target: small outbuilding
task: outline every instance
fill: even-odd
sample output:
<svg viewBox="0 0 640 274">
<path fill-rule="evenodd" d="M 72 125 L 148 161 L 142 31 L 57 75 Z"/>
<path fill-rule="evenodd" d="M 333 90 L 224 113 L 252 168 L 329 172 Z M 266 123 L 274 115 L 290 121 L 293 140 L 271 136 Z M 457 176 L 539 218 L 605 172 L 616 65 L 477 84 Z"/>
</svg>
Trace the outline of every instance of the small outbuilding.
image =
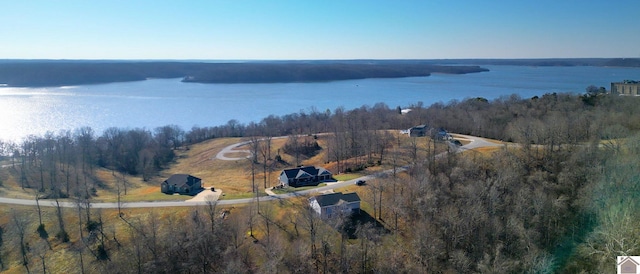
<svg viewBox="0 0 640 274">
<path fill-rule="evenodd" d="M 198 193 L 202 188 L 201 179 L 197 177 L 187 174 L 175 174 L 170 177 L 161 183 L 161 192 L 167 194 L 172 194 L 176 193 L 190 195 L 194 195 Z"/>
</svg>

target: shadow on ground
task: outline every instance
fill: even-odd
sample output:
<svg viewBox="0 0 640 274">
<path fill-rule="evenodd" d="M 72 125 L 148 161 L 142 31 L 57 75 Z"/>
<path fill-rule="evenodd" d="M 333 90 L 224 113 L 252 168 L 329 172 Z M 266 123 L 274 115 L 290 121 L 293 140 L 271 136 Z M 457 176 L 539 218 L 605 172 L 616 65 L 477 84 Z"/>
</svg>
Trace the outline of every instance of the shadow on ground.
<svg viewBox="0 0 640 274">
<path fill-rule="evenodd" d="M 377 220 L 366 212 L 361 210 L 359 214 L 352 214 L 347 220 L 347 222 L 344 227 L 344 231 L 347 235 L 349 239 L 358 239 L 359 229 L 357 228 L 365 227 L 369 227 L 376 231 L 379 234 L 386 234 L 390 232 L 389 230 L 384 227 L 384 225 Z"/>
</svg>

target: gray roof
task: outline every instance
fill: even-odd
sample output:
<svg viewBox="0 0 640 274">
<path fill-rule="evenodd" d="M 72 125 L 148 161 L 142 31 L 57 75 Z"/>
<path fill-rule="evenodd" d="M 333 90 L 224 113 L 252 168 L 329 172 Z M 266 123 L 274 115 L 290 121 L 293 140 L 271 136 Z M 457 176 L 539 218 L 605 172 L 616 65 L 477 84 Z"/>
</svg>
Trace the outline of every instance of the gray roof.
<svg viewBox="0 0 640 274">
<path fill-rule="evenodd" d="M 356 192 L 352 193 L 343 194 L 340 192 L 336 192 L 338 193 L 332 193 L 328 194 L 320 195 L 313 197 L 318 203 L 321 207 L 329 206 L 334 205 L 340 204 L 342 200 L 342 202 L 357 202 L 361 201 L 359 197 Z"/>
<path fill-rule="evenodd" d="M 332 174 L 327 170 L 321 167 L 317 168 L 314 166 L 304 166 L 306 167 L 301 167 L 283 170 L 287 178 L 298 178 L 309 177 L 309 176 L 313 177 L 325 174 L 330 175 Z"/>
<path fill-rule="evenodd" d="M 201 180 L 201 179 L 191 175 L 187 174 L 174 174 L 164 181 L 165 182 L 170 185 L 175 185 L 179 187 L 181 187 L 185 185 L 190 186 Z"/>
<path fill-rule="evenodd" d="M 420 130 L 428 128 L 427 127 L 426 123 L 425 125 L 420 125 L 412 127 L 412 129 Z"/>
</svg>

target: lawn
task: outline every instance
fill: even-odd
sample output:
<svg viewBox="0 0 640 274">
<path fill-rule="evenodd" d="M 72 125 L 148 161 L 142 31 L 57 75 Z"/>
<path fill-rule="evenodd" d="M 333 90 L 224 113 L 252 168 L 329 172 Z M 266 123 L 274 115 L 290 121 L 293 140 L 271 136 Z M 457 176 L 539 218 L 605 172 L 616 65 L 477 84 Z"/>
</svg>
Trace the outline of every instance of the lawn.
<svg viewBox="0 0 640 274">
<path fill-rule="evenodd" d="M 272 189 L 272 191 L 276 194 L 283 194 L 295 192 L 305 190 L 312 189 L 328 185 L 326 183 L 322 183 L 316 186 L 296 187 L 291 187 L 279 189 Z"/>
<path fill-rule="evenodd" d="M 237 193 L 225 193 L 223 192 L 219 199 L 220 200 L 227 200 L 240 199 L 251 198 L 255 197 L 255 194 L 251 192 Z M 259 192 L 259 197 L 269 196 L 267 194 L 263 192 Z"/>
<path fill-rule="evenodd" d="M 346 181 L 351 180 L 364 176 L 364 175 L 357 173 L 343 173 L 341 174 L 333 175 L 333 178 L 339 181 Z"/>
</svg>

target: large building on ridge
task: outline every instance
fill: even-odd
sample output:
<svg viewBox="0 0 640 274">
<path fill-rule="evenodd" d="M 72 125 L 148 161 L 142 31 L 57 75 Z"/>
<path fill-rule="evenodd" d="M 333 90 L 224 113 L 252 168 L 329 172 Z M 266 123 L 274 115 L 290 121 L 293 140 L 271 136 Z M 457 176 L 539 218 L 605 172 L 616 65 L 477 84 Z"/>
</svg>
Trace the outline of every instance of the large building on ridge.
<svg viewBox="0 0 640 274">
<path fill-rule="evenodd" d="M 623 95 L 628 96 L 640 96 L 640 81 L 626 80 L 625 80 L 621 82 L 612 82 L 611 85 L 611 94 Z"/>
</svg>

